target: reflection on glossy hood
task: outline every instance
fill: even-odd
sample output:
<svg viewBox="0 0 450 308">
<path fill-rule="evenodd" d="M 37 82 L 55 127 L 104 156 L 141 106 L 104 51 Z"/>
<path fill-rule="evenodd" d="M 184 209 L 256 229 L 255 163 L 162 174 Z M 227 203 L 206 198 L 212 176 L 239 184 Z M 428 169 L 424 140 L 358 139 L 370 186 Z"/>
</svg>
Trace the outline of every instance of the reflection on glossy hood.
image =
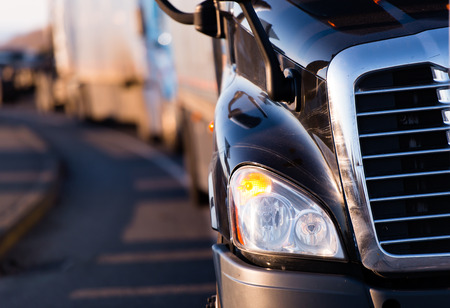
<svg viewBox="0 0 450 308">
<path fill-rule="evenodd" d="M 448 0 L 289 0 L 294 4 L 323 22 L 327 23 L 337 30 L 347 32 L 354 34 L 364 34 L 389 30 L 402 27 L 407 24 L 428 20 L 433 20 L 448 21 Z"/>
</svg>

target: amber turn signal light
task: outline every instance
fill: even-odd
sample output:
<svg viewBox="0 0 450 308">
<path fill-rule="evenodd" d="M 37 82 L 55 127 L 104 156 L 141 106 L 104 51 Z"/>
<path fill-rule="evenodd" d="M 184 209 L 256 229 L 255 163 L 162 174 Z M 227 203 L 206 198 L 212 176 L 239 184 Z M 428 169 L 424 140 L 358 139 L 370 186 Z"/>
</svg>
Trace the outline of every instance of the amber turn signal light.
<svg viewBox="0 0 450 308">
<path fill-rule="evenodd" d="M 211 121 L 208 126 L 208 128 L 210 131 L 211 132 L 215 131 L 214 130 L 214 121 Z"/>
</svg>

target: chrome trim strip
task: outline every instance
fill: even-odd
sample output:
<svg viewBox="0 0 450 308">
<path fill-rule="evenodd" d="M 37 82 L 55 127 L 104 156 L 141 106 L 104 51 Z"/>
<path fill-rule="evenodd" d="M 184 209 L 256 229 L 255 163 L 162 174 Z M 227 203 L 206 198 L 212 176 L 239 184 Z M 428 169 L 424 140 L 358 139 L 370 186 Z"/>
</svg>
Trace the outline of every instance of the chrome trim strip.
<svg viewBox="0 0 450 308">
<path fill-rule="evenodd" d="M 443 83 L 450 82 L 450 77 L 448 72 L 441 70 L 440 70 L 436 68 L 432 68 L 432 72 L 434 81 L 436 82 Z"/>
<path fill-rule="evenodd" d="M 414 255 L 394 255 L 386 252 L 381 246 L 377 239 L 368 196 L 359 141 L 357 121 L 355 106 L 355 83 L 359 77 L 368 72 L 420 63 L 428 63 L 445 68 L 449 68 L 449 56 L 448 49 L 449 37 L 448 28 L 443 28 L 423 32 L 419 34 L 350 47 L 336 55 L 331 62 L 327 71 L 327 80 L 331 119 L 342 183 L 355 236 L 357 245 L 363 265 L 370 270 L 381 273 L 387 272 L 450 270 L 450 254 Z M 414 155 L 420 153 L 416 152 L 402 155 Z"/>
<path fill-rule="evenodd" d="M 399 87 L 381 89 L 371 90 L 362 90 L 360 89 L 355 92 L 356 95 L 361 95 L 380 94 L 396 92 L 412 91 L 417 90 L 436 89 L 443 88 L 447 86 L 450 86 L 450 83 L 438 83 L 440 84 L 421 85 L 417 86 Z"/>
<path fill-rule="evenodd" d="M 360 134 L 360 138 L 370 138 L 377 137 L 390 136 L 401 135 L 419 133 L 436 132 L 449 130 L 450 126 L 446 125 L 446 126 L 430 128 L 420 129 L 415 129 L 399 131 L 391 131 L 378 133 Z"/>
<path fill-rule="evenodd" d="M 444 124 L 449 125 L 450 125 L 450 110 L 442 110 L 442 115 L 444 123 Z"/>
<path fill-rule="evenodd" d="M 422 107 L 414 108 L 402 109 L 384 110 L 380 111 L 366 112 L 358 113 L 357 115 L 358 117 L 382 115 L 394 114 L 398 113 L 415 112 L 423 111 L 436 110 L 444 109 L 449 108 L 449 106 L 443 105 L 439 106 Z"/>
<path fill-rule="evenodd" d="M 437 175 L 450 174 L 450 170 L 440 170 L 438 171 L 419 172 L 413 173 L 397 174 L 381 176 L 366 177 L 366 181 L 373 181 L 391 179 L 405 178 L 412 177 L 426 176 Z"/>
<path fill-rule="evenodd" d="M 439 102 L 445 104 L 450 104 L 450 89 L 446 88 L 447 89 L 439 89 L 437 90 L 438 98 Z"/>
<path fill-rule="evenodd" d="M 401 244 L 404 243 L 421 242 L 437 240 L 441 240 L 450 239 L 450 235 L 446 236 L 438 236 L 432 237 L 416 238 L 397 240 L 381 241 L 380 244 L 383 245 Z"/>
<path fill-rule="evenodd" d="M 417 194 L 409 195 L 405 195 L 388 197 L 374 198 L 373 198 L 368 201 L 373 202 L 391 201 L 400 200 L 404 200 L 418 198 L 436 197 L 449 196 L 450 196 L 450 192 L 438 192 L 436 193 Z"/>
<path fill-rule="evenodd" d="M 367 155 L 363 156 L 363 159 L 371 159 L 386 158 L 400 156 L 424 155 L 428 154 L 432 154 L 450 152 L 450 148 L 443 148 L 445 149 L 440 149 L 424 150 L 418 151 L 400 152 L 384 154 Z"/>
<path fill-rule="evenodd" d="M 450 218 L 450 214 L 436 214 L 436 215 L 416 216 L 398 218 L 390 219 L 383 219 L 375 220 L 374 222 L 375 224 L 388 223 L 404 222 L 409 221 L 426 220 L 433 219 L 446 218 Z"/>
</svg>

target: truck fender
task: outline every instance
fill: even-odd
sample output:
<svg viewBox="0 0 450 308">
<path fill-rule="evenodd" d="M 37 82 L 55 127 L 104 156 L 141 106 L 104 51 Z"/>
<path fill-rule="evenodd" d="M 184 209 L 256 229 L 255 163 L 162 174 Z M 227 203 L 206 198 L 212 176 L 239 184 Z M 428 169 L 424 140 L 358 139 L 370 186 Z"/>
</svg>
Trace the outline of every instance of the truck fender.
<svg viewBox="0 0 450 308">
<path fill-rule="evenodd" d="M 229 230 L 227 195 L 227 184 L 234 170 L 244 165 L 251 165 L 263 167 L 280 175 L 306 190 L 318 200 L 334 220 L 344 238 L 352 239 L 343 193 L 339 177 L 333 169 L 329 160 L 336 159 L 334 153 L 327 153 L 330 149 L 320 144 L 320 140 L 307 131 L 291 110 L 283 103 L 271 101 L 263 91 L 249 81 L 241 77 L 236 77 L 230 86 L 221 93 L 215 110 L 215 149 L 211 165 L 210 196 L 213 202 L 215 223 L 218 230 L 224 236 L 229 239 L 230 235 Z"/>
</svg>

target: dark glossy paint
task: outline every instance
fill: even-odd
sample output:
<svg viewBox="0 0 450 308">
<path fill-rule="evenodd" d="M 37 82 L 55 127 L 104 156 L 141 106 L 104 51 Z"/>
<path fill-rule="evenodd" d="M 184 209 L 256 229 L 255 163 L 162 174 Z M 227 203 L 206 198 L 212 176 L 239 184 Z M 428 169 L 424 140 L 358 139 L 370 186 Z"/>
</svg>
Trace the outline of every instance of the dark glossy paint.
<svg viewBox="0 0 450 308">
<path fill-rule="evenodd" d="M 351 0 L 342 0 L 338 1 L 330 0 L 291 0 L 289 1 L 323 22 L 331 25 L 337 30 L 354 34 L 365 35 L 369 33 L 389 31 L 402 27 L 413 27 L 417 26 L 417 21 L 430 20 L 448 20 L 446 9 L 447 0 Z"/>
<path fill-rule="evenodd" d="M 366 42 L 413 34 L 428 29 L 447 26 L 447 17 L 428 20 L 425 15 L 414 18 L 404 15 L 394 14 L 393 8 L 386 5 L 394 2 L 381 1 L 385 4 L 381 9 L 372 1 L 363 1 L 367 7 L 373 7 L 374 12 L 365 12 L 373 18 L 365 20 L 366 26 L 353 29 L 347 23 L 352 22 L 359 7 L 349 10 L 331 10 L 336 16 L 329 16 L 325 9 L 320 12 L 311 9 L 312 4 L 333 5 L 325 0 L 269 1 L 254 1 L 255 8 L 280 58 L 282 68 L 295 68 L 301 75 L 300 112 L 294 112 L 290 106 L 268 100 L 265 91 L 265 79 L 264 62 L 246 23 L 236 4 L 233 18 L 229 18 L 226 24 L 230 65 L 235 67 L 235 74 L 223 76 L 223 82 L 230 85 L 222 91 L 216 108 L 215 123 L 215 134 L 216 150 L 213 156 L 212 171 L 218 230 L 225 238 L 230 239 L 228 215 L 227 182 L 233 171 L 241 165 L 258 165 L 273 171 L 302 187 L 314 195 L 332 216 L 340 230 L 349 259 L 358 261 L 358 255 L 342 191 L 330 123 L 326 83 L 326 69 L 335 54 L 348 47 Z M 388 19 L 381 28 L 378 16 Z M 339 2 L 343 5 L 355 4 L 350 0 Z M 340 22 L 337 27 L 332 20 Z"/>
<path fill-rule="evenodd" d="M 223 183 L 227 182 L 233 171 L 241 165 L 252 165 L 261 166 L 279 174 L 307 190 L 329 211 L 339 226 L 347 244 L 354 246 L 336 166 L 334 153 L 313 132 L 309 132 L 289 109 L 284 105 L 268 100 L 262 90 L 243 77 L 235 77 L 230 86 L 221 93 L 216 109 L 215 127 L 216 137 L 215 167 L 222 170 L 216 170 L 214 174 L 220 174 L 223 178 L 215 177 L 216 203 L 221 213 L 218 212 L 219 230 L 225 237 L 229 238 L 228 220 L 223 209 L 227 207 Z M 350 255 L 352 259 L 356 258 L 354 249 L 350 248 Z"/>
<path fill-rule="evenodd" d="M 447 1 L 439 0 L 414 0 L 410 1 L 402 0 L 383 1 L 363 0 L 346 0 L 342 1 L 328 0 L 293 0 L 289 1 L 271 0 L 262 1 L 258 0 L 255 5 L 258 15 L 261 19 L 272 42 L 281 53 L 286 55 L 291 59 L 311 72 L 317 74 L 322 78 L 326 78 L 326 68 L 334 55 L 346 48 L 367 42 L 414 34 L 430 29 L 448 27 L 448 18 Z M 237 5 L 235 5 L 235 17 L 248 29 Z"/>
</svg>

